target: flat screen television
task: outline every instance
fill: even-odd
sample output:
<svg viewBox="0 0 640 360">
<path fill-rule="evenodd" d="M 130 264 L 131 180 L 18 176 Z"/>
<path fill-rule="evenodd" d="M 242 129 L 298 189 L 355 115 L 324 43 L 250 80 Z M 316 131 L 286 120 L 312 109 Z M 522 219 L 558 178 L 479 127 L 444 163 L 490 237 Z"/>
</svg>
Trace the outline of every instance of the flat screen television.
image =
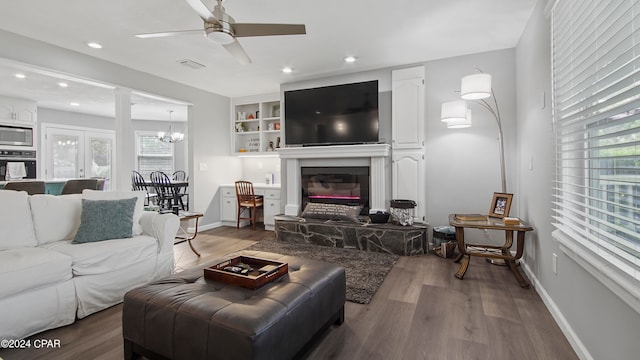
<svg viewBox="0 0 640 360">
<path fill-rule="evenodd" d="M 338 85 L 316 88 L 288 91 L 284 91 L 284 103 L 285 145 L 290 146 L 328 145 L 374 143 L 379 142 L 378 85 L 378 80 Z"/>
</svg>

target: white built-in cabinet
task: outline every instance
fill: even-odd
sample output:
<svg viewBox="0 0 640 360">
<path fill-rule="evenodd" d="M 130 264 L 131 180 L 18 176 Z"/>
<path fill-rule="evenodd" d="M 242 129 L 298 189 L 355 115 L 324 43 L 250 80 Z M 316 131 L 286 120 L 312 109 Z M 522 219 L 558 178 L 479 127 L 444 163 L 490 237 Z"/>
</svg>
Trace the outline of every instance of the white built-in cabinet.
<svg viewBox="0 0 640 360">
<path fill-rule="evenodd" d="M 392 71 L 392 149 L 418 149 L 424 147 L 424 113 L 425 109 L 424 80 L 424 67 L 419 67 Z"/>
<path fill-rule="evenodd" d="M 232 153 L 239 155 L 275 155 L 275 150 L 282 145 L 281 128 L 280 105 L 279 94 L 263 97 L 254 97 L 250 98 L 234 99 L 233 103 L 232 122 Z"/>
<path fill-rule="evenodd" d="M 0 122 L 8 124 L 14 124 L 17 126 L 31 126 L 35 124 L 37 120 L 37 103 L 33 101 L 6 97 L 0 97 Z"/>
<path fill-rule="evenodd" d="M 420 222 L 426 221 L 425 217 L 426 209 L 426 195 L 424 139 L 425 135 L 424 127 L 425 117 L 424 66 L 409 68 L 392 71 L 392 199 L 407 199 L 417 201 L 417 206 L 414 212 L 415 216 L 414 220 Z"/>
<path fill-rule="evenodd" d="M 263 196 L 263 203 L 262 218 L 266 230 L 273 230 L 275 223 L 275 216 L 281 213 L 280 209 L 281 205 L 280 195 L 281 191 L 279 185 L 254 184 L 254 194 Z M 223 224 L 229 226 L 236 226 L 237 220 L 237 200 L 235 192 L 235 185 L 221 185 L 220 190 L 222 195 L 221 208 L 221 219 Z M 242 221 L 241 226 L 247 225 L 249 221 Z M 243 216 L 247 216 L 245 213 Z"/>
</svg>

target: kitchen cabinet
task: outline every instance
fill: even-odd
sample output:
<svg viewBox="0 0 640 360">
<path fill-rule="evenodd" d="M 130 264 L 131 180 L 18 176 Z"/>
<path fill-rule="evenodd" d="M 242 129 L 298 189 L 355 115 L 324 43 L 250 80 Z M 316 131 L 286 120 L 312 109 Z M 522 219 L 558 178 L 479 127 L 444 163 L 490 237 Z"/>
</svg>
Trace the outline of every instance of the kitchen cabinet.
<svg viewBox="0 0 640 360">
<path fill-rule="evenodd" d="M 21 99 L 5 97 L 0 97 L 0 121 L 9 124 L 14 124 L 17 126 L 31 126 L 35 124 L 37 119 L 37 102 Z"/>
</svg>

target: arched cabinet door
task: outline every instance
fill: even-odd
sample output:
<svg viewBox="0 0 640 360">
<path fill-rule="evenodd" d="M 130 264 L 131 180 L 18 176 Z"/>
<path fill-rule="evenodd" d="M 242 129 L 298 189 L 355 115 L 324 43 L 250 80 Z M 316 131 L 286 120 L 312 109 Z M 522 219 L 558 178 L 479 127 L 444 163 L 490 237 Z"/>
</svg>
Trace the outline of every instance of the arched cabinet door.
<svg viewBox="0 0 640 360">
<path fill-rule="evenodd" d="M 394 150 L 392 158 L 392 199 L 404 199 L 416 201 L 417 205 L 414 212 L 414 221 L 421 222 L 425 221 L 425 191 L 424 168 L 424 155 L 422 151 Z"/>
</svg>

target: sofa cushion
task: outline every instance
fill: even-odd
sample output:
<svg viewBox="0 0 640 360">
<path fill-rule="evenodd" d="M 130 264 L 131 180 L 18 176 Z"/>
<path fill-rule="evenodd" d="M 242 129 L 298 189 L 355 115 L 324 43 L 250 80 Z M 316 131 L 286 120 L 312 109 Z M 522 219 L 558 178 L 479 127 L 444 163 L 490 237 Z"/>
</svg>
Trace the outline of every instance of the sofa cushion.
<svg viewBox="0 0 640 360">
<path fill-rule="evenodd" d="M 157 239 L 146 235 L 139 235 L 131 238 L 107 240 L 98 242 L 79 244 L 72 244 L 71 241 L 60 241 L 43 245 L 43 247 L 68 255 L 72 258 L 72 271 L 75 276 L 82 275 L 87 275 L 100 274 L 127 267 L 151 257 L 156 257 L 158 252 Z"/>
<path fill-rule="evenodd" d="M 15 249 L 0 251 L 0 292 L 0 298 L 2 298 L 22 292 L 50 285 L 68 280 L 72 278 L 71 268 L 72 258 L 66 255 L 46 249 L 35 247 L 27 248 Z"/>
<path fill-rule="evenodd" d="M 80 224 L 81 206 L 81 194 L 71 194 L 58 196 L 50 195 L 33 195 L 29 197 L 35 233 L 39 245 L 55 241 L 73 239 L 77 231 Z"/>
<path fill-rule="evenodd" d="M 81 224 L 72 242 L 73 244 L 77 244 L 123 238 L 132 238 L 132 229 L 134 209 L 137 200 L 135 196 L 129 199 L 113 200 L 94 200 L 82 199 L 82 203 Z"/>
<path fill-rule="evenodd" d="M 35 247 L 37 243 L 35 236 L 27 192 L 10 190 L 0 190 L 0 227 L 1 231 L 0 242 L 0 250 L 28 247 Z"/>
<path fill-rule="evenodd" d="M 146 191 L 126 191 L 122 192 L 108 191 L 100 191 L 85 189 L 82 194 L 82 199 L 95 200 L 115 200 L 126 199 L 136 196 L 137 200 L 134 212 L 132 232 L 134 236 L 142 234 L 142 229 L 140 225 L 140 219 L 144 210 L 144 203 L 146 195 Z"/>
</svg>

